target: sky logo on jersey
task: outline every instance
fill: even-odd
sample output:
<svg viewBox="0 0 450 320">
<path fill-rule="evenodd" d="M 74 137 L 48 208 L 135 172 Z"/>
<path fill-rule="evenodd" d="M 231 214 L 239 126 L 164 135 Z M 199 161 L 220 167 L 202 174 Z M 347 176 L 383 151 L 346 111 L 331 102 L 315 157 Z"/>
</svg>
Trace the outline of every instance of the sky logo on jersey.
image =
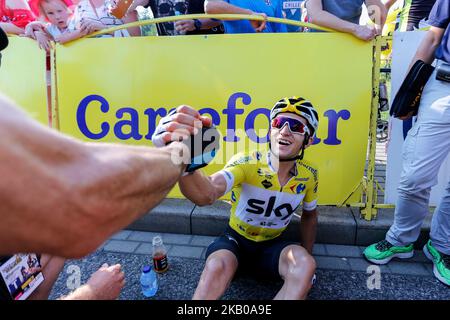
<svg viewBox="0 0 450 320">
<path fill-rule="evenodd" d="M 272 215 L 272 211 L 276 215 L 274 216 L 281 218 L 281 220 L 285 220 L 289 218 L 293 214 L 295 210 L 289 203 L 284 203 L 275 208 L 275 204 L 276 198 L 277 197 L 273 196 L 269 198 L 269 200 L 266 207 L 266 201 L 258 199 L 249 199 L 247 202 L 248 207 L 250 207 L 245 210 L 249 213 L 255 214 L 259 215 L 264 214 L 265 217 L 269 217 Z"/>
</svg>

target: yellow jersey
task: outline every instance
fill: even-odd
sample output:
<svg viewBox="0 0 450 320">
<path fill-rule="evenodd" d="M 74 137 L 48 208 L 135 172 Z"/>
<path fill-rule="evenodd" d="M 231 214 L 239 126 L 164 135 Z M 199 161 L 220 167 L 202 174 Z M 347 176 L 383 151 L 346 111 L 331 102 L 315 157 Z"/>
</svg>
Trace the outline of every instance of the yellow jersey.
<svg viewBox="0 0 450 320">
<path fill-rule="evenodd" d="M 284 186 L 280 185 L 277 173 L 272 166 L 268 152 L 263 154 L 257 151 L 236 154 L 219 173 L 224 177 L 227 183 L 226 193 L 231 192 L 232 207 L 229 226 L 246 238 L 258 242 L 276 238 L 285 230 L 297 208 L 302 204 L 304 210 L 310 211 L 315 209 L 317 205 L 318 171 L 316 167 L 304 160 L 296 160 L 290 179 Z"/>
</svg>

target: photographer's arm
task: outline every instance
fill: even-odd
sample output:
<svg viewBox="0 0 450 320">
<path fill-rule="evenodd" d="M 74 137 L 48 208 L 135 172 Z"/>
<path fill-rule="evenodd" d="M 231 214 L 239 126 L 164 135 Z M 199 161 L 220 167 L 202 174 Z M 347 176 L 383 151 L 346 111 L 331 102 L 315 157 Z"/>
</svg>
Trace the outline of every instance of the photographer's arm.
<svg viewBox="0 0 450 320">
<path fill-rule="evenodd" d="M 160 202 L 167 194 L 178 180 L 185 167 L 181 164 L 175 164 L 172 160 L 172 152 L 178 152 L 182 146 L 176 142 L 161 149 L 97 143 L 85 143 L 61 134 L 35 122 L 4 97 L 0 97 L 0 202 L 0 254 L 19 252 L 44 252 L 66 257 L 81 257 L 94 250 L 115 232 L 128 225 Z"/>
</svg>

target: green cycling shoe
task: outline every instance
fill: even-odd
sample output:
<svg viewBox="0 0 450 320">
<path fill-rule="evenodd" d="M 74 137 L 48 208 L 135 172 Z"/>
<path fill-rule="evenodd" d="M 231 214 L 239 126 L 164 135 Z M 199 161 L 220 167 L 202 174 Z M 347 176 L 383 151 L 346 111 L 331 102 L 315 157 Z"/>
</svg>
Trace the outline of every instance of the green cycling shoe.
<svg viewBox="0 0 450 320">
<path fill-rule="evenodd" d="M 366 248 L 363 253 L 366 259 L 371 262 L 375 264 L 387 264 L 391 259 L 395 257 L 403 259 L 410 258 L 414 255 L 413 243 L 407 246 L 395 246 L 390 243 L 386 240 L 383 240 L 379 242 L 371 245 Z"/>
<path fill-rule="evenodd" d="M 430 239 L 423 248 L 423 251 L 427 258 L 433 262 L 433 272 L 437 279 L 448 286 L 450 286 L 450 255 L 441 254 L 432 244 Z"/>
</svg>

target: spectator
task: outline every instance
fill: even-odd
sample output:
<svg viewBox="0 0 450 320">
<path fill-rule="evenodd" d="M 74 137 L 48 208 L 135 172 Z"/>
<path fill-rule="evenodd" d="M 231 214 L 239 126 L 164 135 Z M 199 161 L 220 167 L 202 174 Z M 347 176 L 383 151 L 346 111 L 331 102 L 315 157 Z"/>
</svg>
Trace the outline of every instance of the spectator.
<svg viewBox="0 0 450 320">
<path fill-rule="evenodd" d="M 81 0 L 78 4 L 75 10 L 74 19 L 75 28 L 80 30 L 82 32 L 89 34 L 105 29 L 124 24 L 125 20 L 114 17 L 110 11 L 116 3 L 111 0 Z M 100 37 L 127 37 L 131 35 L 127 29 L 123 29 L 116 31 L 112 34 L 103 35 Z M 132 31 L 135 36 L 137 31 Z M 127 22 L 131 22 L 128 19 Z"/>
<path fill-rule="evenodd" d="M 220 20 L 210 19 L 196 19 L 192 20 L 184 20 L 175 22 L 175 28 L 178 33 L 189 35 L 200 34 L 223 34 L 225 30 L 223 25 Z M 187 14 L 204 14 L 204 6 L 205 0 L 188 0 L 188 5 Z"/>
<path fill-rule="evenodd" d="M 385 239 L 366 248 L 363 255 L 371 262 L 377 264 L 386 264 L 393 258 L 411 258 L 414 254 L 414 242 L 418 239 L 423 221 L 429 212 L 428 206 L 431 188 L 437 184 L 437 177 L 440 167 L 450 151 L 450 83 L 436 78 L 437 70 L 435 70 L 429 79 L 422 94 L 417 120 L 409 132 L 403 146 L 403 166 L 398 191 L 399 195 L 396 204 L 393 224 L 387 233 Z M 450 180 L 441 201 L 433 215 L 430 233 L 430 239 L 423 248 L 424 253 L 434 264 L 433 271 L 436 278 L 445 284 L 450 286 Z M 437 58 L 437 65 L 450 69 L 450 0 L 437 0 L 433 7 L 429 17 L 430 28 L 416 52 L 411 63 L 411 67 L 418 59 L 430 64 Z"/>
<path fill-rule="evenodd" d="M 269 17 L 283 18 L 281 2 L 280 0 L 209 0 L 205 0 L 205 11 L 209 14 L 236 14 L 259 15 L 267 19 L 268 15 Z M 223 21 L 226 33 L 243 33 L 266 32 L 287 32 L 286 25 L 282 24 L 256 20 L 225 20 Z"/>
<path fill-rule="evenodd" d="M 71 21 L 72 13 L 70 7 L 72 4 L 70 0 L 31 0 L 30 3 L 31 8 L 35 14 L 41 17 L 45 22 L 37 21 L 29 23 L 26 27 L 25 31 L 25 35 L 36 40 L 41 48 L 48 51 L 50 48 L 50 40 L 60 43 L 65 43 L 87 35 L 86 30 L 76 30 L 72 20 Z"/>
<path fill-rule="evenodd" d="M 392 21 L 390 24 L 386 23 L 385 27 L 383 31 L 383 35 L 391 35 L 395 31 L 411 31 L 420 28 L 420 24 L 425 22 L 436 0 L 387 0 L 385 3 L 386 8 L 389 12 L 388 19 Z M 403 120 L 403 128 L 404 136 L 410 130 L 413 124 L 413 118 Z M 392 41 L 388 41 L 387 44 L 382 53 L 384 57 L 390 57 L 392 49 Z M 396 15 L 393 17 L 390 15 Z"/>
<path fill-rule="evenodd" d="M 381 33 L 386 17 L 386 8 L 380 0 L 342 0 L 338 1 L 332 0 L 306 0 L 306 5 L 308 21 L 319 26 L 330 28 L 339 31 L 349 33 L 360 39 L 368 41 Z M 374 26 L 364 26 L 358 24 L 362 13 L 362 7 L 365 2 L 370 17 L 374 23 Z"/>
<path fill-rule="evenodd" d="M 204 13 L 204 0 L 183 0 L 179 1 L 173 0 L 135 0 L 131 8 L 141 5 L 146 8 L 150 7 L 153 13 L 154 18 L 168 17 L 171 16 L 191 14 L 200 14 Z M 223 26 L 220 21 L 213 19 L 196 19 L 194 20 L 182 20 L 175 23 L 173 22 L 160 23 L 156 25 L 158 33 L 158 35 L 163 36 L 189 34 L 220 34 L 224 33 Z"/>
<path fill-rule="evenodd" d="M 305 12 L 304 5 L 305 0 L 282 0 L 282 9 L 283 17 L 290 20 L 301 21 L 302 21 L 303 14 L 304 10 Z M 300 32 L 304 30 L 300 27 L 292 25 L 286 25 L 287 31 L 290 32 Z"/>
<path fill-rule="evenodd" d="M 419 28 L 419 23 L 424 20 L 426 20 L 436 0 L 386 0 L 385 5 L 388 12 L 394 5 L 398 5 L 401 9 L 397 16 L 395 27 L 395 31 L 412 31 L 415 29 Z"/>
<path fill-rule="evenodd" d="M 0 0 L 0 26 L 6 33 L 19 35 L 24 33 L 26 25 L 31 22 L 35 20 L 35 16 L 31 10 L 26 0 Z"/>
</svg>

